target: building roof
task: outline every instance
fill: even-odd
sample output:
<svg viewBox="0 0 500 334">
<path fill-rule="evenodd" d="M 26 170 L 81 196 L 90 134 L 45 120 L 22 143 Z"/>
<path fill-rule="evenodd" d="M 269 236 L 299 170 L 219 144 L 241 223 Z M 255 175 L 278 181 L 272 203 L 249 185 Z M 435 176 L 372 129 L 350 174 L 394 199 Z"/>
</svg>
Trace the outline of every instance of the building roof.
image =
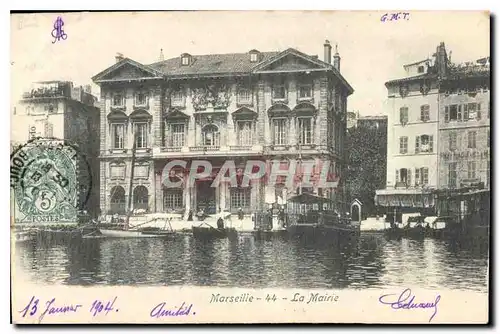
<svg viewBox="0 0 500 334">
<path fill-rule="evenodd" d="M 128 58 L 124 58 L 96 75 L 91 79 L 97 83 L 116 81 L 124 81 L 167 78 L 175 79 L 205 76 L 232 76 L 279 72 L 324 71 L 332 73 L 342 84 L 351 95 L 354 90 L 340 73 L 333 65 L 320 60 L 316 57 L 305 54 L 293 48 L 289 48 L 283 51 L 261 52 L 253 50 L 249 53 L 239 53 L 196 55 L 182 54 L 181 56 L 145 65 Z M 133 67 L 136 74 L 124 70 L 123 76 L 112 76 L 125 68 L 125 66 Z M 250 56 L 251 52 L 258 52 L 260 59 L 256 62 L 251 62 Z M 286 57 L 295 57 L 300 62 L 280 62 Z M 191 57 L 189 65 L 182 65 L 181 60 L 183 56 Z"/>
<path fill-rule="evenodd" d="M 148 66 L 167 75 L 173 76 L 180 75 L 220 74 L 239 73 L 250 73 L 257 63 L 250 61 L 249 53 L 229 53 L 227 54 L 191 55 L 191 64 L 187 66 L 181 66 L 181 57 L 173 58 L 151 64 Z M 280 52 L 261 52 L 260 54 L 261 58 L 259 64 L 271 58 Z"/>
<path fill-rule="evenodd" d="M 387 120 L 388 118 L 388 116 L 386 115 L 369 115 L 365 116 L 361 116 L 357 119 L 362 121 L 365 120 Z"/>
<path fill-rule="evenodd" d="M 428 62 L 431 60 L 429 59 L 423 59 L 425 60 L 421 60 L 410 64 L 406 64 L 402 66 L 405 68 L 417 65 Z"/>
<path fill-rule="evenodd" d="M 426 79 L 432 80 L 433 79 L 437 79 L 438 76 L 435 74 L 425 73 L 419 75 L 408 77 L 397 79 L 390 80 L 385 83 L 386 87 L 390 85 L 406 82 L 416 81 Z"/>
</svg>

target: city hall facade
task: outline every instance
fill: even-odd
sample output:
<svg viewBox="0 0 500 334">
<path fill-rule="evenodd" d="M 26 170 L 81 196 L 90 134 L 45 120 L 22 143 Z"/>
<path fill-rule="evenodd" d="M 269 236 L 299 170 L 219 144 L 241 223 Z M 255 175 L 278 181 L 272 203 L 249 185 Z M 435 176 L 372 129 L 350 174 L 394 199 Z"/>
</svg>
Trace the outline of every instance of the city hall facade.
<svg viewBox="0 0 500 334">
<path fill-rule="evenodd" d="M 115 64 L 93 77 L 93 81 L 101 87 L 100 110 L 100 207 L 103 214 L 124 213 L 128 211 L 155 213 L 175 213 L 186 215 L 189 211 L 203 209 L 210 214 L 223 210 L 234 212 L 240 208 L 247 213 L 265 209 L 272 204 L 284 204 L 290 196 L 306 191 L 328 198 L 341 207 L 345 202 L 341 181 L 347 167 L 344 150 L 347 98 L 354 91 L 340 73 L 340 57 L 337 51 L 333 56 L 330 43 L 325 41 L 323 60 L 291 48 L 281 52 L 261 52 L 254 50 L 245 53 L 198 55 L 183 53 L 180 57 L 169 59 L 146 65 L 118 55 Z M 309 161 L 317 166 L 319 161 L 330 161 L 330 172 L 340 179 L 339 187 L 335 190 L 315 186 L 305 189 L 289 185 L 282 179 L 277 183 L 265 183 L 260 180 L 252 180 L 249 187 L 233 187 L 227 182 L 211 188 L 211 177 L 191 183 L 180 182 L 178 187 L 166 187 L 162 180 L 166 164 L 173 160 L 184 160 L 188 167 L 192 160 L 209 160 L 214 176 L 226 160 L 233 160 L 239 172 L 248 160 L 279 161 L 286 167 L 292 161 Z M 169 174 L 184 180 L 186 171 L 179 167 Z M 318 178 L 319 170 L 315 168 L 311 179 Z"/>
</svg>

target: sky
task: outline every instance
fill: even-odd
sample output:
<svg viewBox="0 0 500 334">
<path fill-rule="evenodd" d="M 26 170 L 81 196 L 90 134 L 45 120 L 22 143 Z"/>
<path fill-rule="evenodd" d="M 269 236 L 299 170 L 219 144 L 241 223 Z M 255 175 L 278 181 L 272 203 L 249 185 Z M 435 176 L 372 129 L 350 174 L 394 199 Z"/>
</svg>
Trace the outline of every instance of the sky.
<svg viewBox="0 0 500 334">
<path fill-rule="evenodd" d="M 357 111 L 363 115 L 384 114 L 383 106 L 387 93 L 384 82 L 404 75 L 403 64 L 411 63 L 432 56 L 440 42 L 444 42 L 448 51 L 452 50 L 452 61 L 457 62 L 469 61 L 490 55 L 490 36 L 489 15 L 484 12 L 451 11 L 433 12 L 418 11 L 410 12 L 406 19 L 382 22 L 381 17 L 387 12 L 355 11 L 321 11 L 199 12 L 174 12 L 19 14 L 11 15 L 11 102 L 13 106 L 32 82 L 46 80 L 71 80 L 77 85 L 92 84 L 91 77 L 114 64 L 117 51 L 140 63 L 149 64 L 157 61 L 162 48 L 165 59 L 176 57 L 185 52 L 195 55 L 218 53 L 247 52 L 252 49 L 263 51 L 281 51 L 291 47 L 323 59 L 323 44 L 327 38 L 333 45 L 337 44 L 341 59 L 341 73 L 355 90 L 348 100 L 348 110 Z M 67 39 L 52 43 L 54 39 L 51 34 L 58 15 L 62 18 Z M 99 97 L 99 86 L 93 85 L 92 92 Z"/>
</svg>

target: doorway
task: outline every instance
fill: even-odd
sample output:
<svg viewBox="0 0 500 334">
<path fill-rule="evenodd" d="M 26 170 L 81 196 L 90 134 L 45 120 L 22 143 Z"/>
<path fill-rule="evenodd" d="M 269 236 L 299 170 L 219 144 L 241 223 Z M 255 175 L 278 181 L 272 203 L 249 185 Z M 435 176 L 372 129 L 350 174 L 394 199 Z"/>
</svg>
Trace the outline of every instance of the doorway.
<svg viewBox="0 0 500 334">
<path fill-rule="evenodd" d="M 197 209 L 199 210 L 203 209 L 206 214 L 216 214 L 216 198 L 215 187 L 211 187 L 212 181 L 198 181 L 196 185 L 197 190 L 196 199 L 197 205 Z"/>
</svg>

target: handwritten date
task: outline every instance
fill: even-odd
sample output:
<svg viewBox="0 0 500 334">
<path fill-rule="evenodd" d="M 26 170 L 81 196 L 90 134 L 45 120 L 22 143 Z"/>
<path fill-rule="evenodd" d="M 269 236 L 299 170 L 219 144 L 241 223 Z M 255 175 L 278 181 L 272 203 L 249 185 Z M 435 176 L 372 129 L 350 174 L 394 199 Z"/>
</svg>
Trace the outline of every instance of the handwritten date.
<svg viewBox="0 0 500 334">
<path fill-rule="evenodd" d="M 40 303 L 40 299 L 33 296 L 29 302 L 23 309 L 18 312 L 24 317 L 29 317 L 38 316 L 38 321 L 41 322 L 46 316 L 76 313 L 80 312 L 85 307 L 81 304 L 76 304 L 72 303 L 70 304 L 57 302 L 55 297 L 43 303 Z M 112 311 L 118 312 L 118 309 L 114 307 L 117 297 L 112 300 L 108 301 L 95 300 L 87 310 L 94 317 L 100 314 L 106 315 Z"/>
</svg>

